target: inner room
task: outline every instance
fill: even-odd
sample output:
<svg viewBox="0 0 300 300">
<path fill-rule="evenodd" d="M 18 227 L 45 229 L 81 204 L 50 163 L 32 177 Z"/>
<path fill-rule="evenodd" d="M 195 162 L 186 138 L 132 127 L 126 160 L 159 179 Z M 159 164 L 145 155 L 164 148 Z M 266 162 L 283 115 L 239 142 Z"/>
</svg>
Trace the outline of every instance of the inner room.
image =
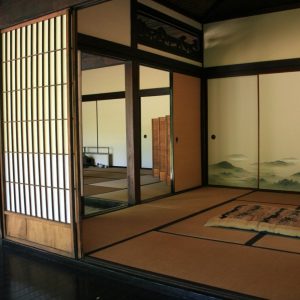
<svg viewBox="0 0 300 300">
<path fill-rule="evenodd" d="M 107 212 L 115 209 L 127 207 L 128 202 L 126 126 L 125 83 L 125 65 L 124 61 L 98 55 L 80 52 L 81 70 L 81 85 L 82 147 L 83 151 L 82 164 L 84 215 Z M 147 200 L 171 193 L 171 158 L 170 149 L 171 145 L 170 136 L 170 108 L 171 104 L 170 97 L 170 72 L 148 67 L 140 66 L 140 81 L 141 131 L 141 163 L 140 178 L 141 200 Z"/>
</svg>

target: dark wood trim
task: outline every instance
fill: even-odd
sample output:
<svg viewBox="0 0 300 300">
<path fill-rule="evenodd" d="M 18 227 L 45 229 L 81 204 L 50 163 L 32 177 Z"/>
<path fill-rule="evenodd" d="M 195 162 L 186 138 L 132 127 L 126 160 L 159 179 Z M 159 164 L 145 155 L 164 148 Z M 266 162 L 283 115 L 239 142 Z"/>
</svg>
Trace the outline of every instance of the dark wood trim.
<svg viewBox="0 0 300 300">
<path fill-rule="evenodd" d="M 144 89 L 139 91 L 139 96 L 142 97 L 163 96 L 161 95 L 170 95 L 170 88 L 168 87 L 164 88 L 160 88 Z"/>
<path fill-rule="evenodd" d="M 207 185 L 208 183 L 208 105 L 207 84 L 207 79 L 202 77 L 201 82 L 201 134 L 201 154 L 202 176 L 202 185 Z"/>
<path fill-rule="evenodd" d="M 197 22 L 202 23 L 202 21 L 196 15 L 196 14 L 194 15 L 189 12 L 185 10 L 180 8 L 168 0 L 154 0 L 154 2 L 156 2 L 161 5 L 182 15 L 187 17 L 188 18 Z M 217 0 L 219 1 L 221 0 Z"/>
<path fill-rule="evenodd" d="M 214 0 L 214 1 L 210 7 L 206 12 L 205 15 L 202 16 L 202 21 L 204 24 L 206 20 L 210 18 L 209 17 L 213 14 L 214 14 L 218 7 L 219 6 L 225 1 L 222 0 Z"/>
<path fill-rule="evenodd" d="M 125 99 L 125 91 L 122 91 L 118 92 L 102 93 L 96 94 L 82 95 L 81 98 L 82 98 L 82 102 L 95 101 L 106 100 L 121 99 Z"/>
<path fill-rule="evenodd" d="M 69 206 L 70 214 L 70 222 L 72 235 L 73 249 L 73 253 L 74 257 L 78 258 L 77 239 L 77 234 L 76 221 L 77 219 L 75 202 L 76 203 L 77 188 L 81 188 L 76 186 L 77 181 L 76 164 L 78 155 L 76 149 L 77 136 L 78 128 L 76 128 L 77 116 L 77 71 L 77 48 L 75 43 L 77 34 L 77 27 L 76 18 L 74 12 L 68 11 L 67 18 L 67 33 L 66 31 L 67 39 L 67 61 L 68 99 L 67 104 L 68 108 L 67 112 L 68 126 L 68 133 L 69 177 L 69 190 L 70 208 Z"/>
<path fill-rule="evenodd" d="M 174 91 L 173 84 L 173 72 L 170 72 L 169 74 L 170 86 L 170 168 L 171 188 L 171 193 L 174 194 L 175 192 L 175 185 L 174 166 L 174 129 L 173 114 L 174 110 L 173 101 L 173 89 Z"/>
<path fill-rule="evenodd" d="M 300 71 L 300 58 L 295 58 L 293 59 L 288 59 L 269 61 L 249 63 L 232 65 L 213 67 L 204 68 L 204 74 L 208 79 L 213 78 L 217 78 L 239 76 L 254 75 L 261 74 L 274 73 L 287 72 Z"/>
<path fill-rule="evenodd" d="M 0 115 L 0 168 L 1 172 L 0 173 L 1 198 L 0 205 L 0 239 L 4 238 L 5 233 L 4 220 L 4 212 L 6 195 L 5 176 L 5 166 L 4 161 L 5 163 L 4 138 L 4 128 L 3 111 L 4 113 L 3 106 L 3 97 L 4 99 L 3 90 L 3 82 L 2 78 L 3 74 L 3 68 L 1 68 L 0 73 L 1 77 L 0 75 L 1 80 L 0 81 L 0 96 L 1 94 L 0 103 L 0 108 L 2 113 Z M 2 46 L 2 38 L 0 38 L 0 59 L 1 67 L 3 64 L 3 60 L 2 53 L 3 55 Z M 2 31 L 0 31 L 1 35 Z"/>
<path fill-rule="evenodd" d="M 81 190 L 81 176 L 80 172 L 82 151 L 80 144 L 80 123 L 79 116 L 80 112 L 78 94 L 78 66 L 77 31 L 77 10 L 71 10 L 69 13 L 70 31 L 67 38 L 68 46 L 66 47 L 70 47 L 70 60 L 71 65 L 70 76 L 70 97 L 71 95 L 70 103 L 71 107 L 69 116 L 70 128 L 69 134 L 71 134 L 70 139 L 70 150 L 69 155 L 71 155 L 70 161 L 71 167 L 69 175 L 72 176 L 70 188 L 70 202 L 71 224 L 74 256 L 77 258 L 81 257 L 81 251 L 80 221 L 80 212 Z"/>
<path fill-rule="evenodd" d="M 220 15 L 222 16 L 216 16 L 208 17 L 206 16 L 202 21 L 203 25 L 204 24 L 215 22 L 224 21 L 232 19 L 248 17 L 260 15 L 270 13 L 279 12 L 287 10 L 296 9 L 300 8 L 300 3 L 292 3 L 288 4 L 279 5 L 272 7 L 268 7 L 259 9 L 255 9 L 251 11 L 247 11 L 242 13 L 240 12 L 235 12 L 231 9 L 231 13 L 227 13 L 225 16 L 221 14 Z M 221 2 L 223 0 L 216 0 Z"/>
<path fill-rule="evenodd" d="M 127 46 L 94 37 L 79 33 L 78 36 L 78 49 L 85 52 L 112 57 L 119 59 L 130 60 L 134 59 L 139 61 L 140 64 L 150 65 L 161 69 L 163 68 L 177 72 L 182 73 L 193 76 L 201 77 L 203 74 L 203 68 L 175 60 L 155 54 L 145 51 L 138 49 L 131 48 Z"/>
<path fill-rule="evenodd" d="M 95 101 L 107 100 L 120 99 L 125 99 L 125 92 L 122 91 L 118 92 L 102 93 L 96 94 L 82 95 L 82 102 Z M 156 96 L 169 95 L 170 93 L 170 88 L 166 87 L 167 88 L 160 88 L 144 89 L 139 91 L 139 96 L 142 97 L 149 97 Z"/>
<path fill-rule="evenodd" d="M 128 204 L 130 205 L 141 204 L 140 193 L 140 176 L 141 154 L 141 105 L 139 97 L 139 65 L 136 60 L 131 62 L 127 62 L 125 65 L 126 109 L 126 122 L 127 156 L 127 167 L 128 189 Z"/>
<path fill-rule="evenodd" d="M 147 15 L 152 16 L 155 18 L 158 18 L 164 21 L 172 26 L 179 28 L 194 34 L 198 34 L 202 31 L 197 28 L 185 23 L 178 20 L 157 10 L 143 4 L 139 3 L 138 4 L 137 9 L 143 12 L 147 13 Z M 201 23 L 199 22 L 200 24 L 198 25 L 201 25 Z"/>
<path fill-rule="evenodd" d="M 77 38 L 78 45 L 78 49 L 84 52 L 86 52 L 97 55 L 102 55 L 118 59 L 128 60 L 132 58 L 132 55 L 133 49 L 127 46 L 95 37 L 80 33 L 78 33 L 78 40 Z"/>
<path fill-rule="evenodd" d="M 260 82 L 259 75 L 257 75 L 257 126 L 258 124 L 257 133 L 257 155 L 257 187 L 259 190 L 260 186 L 260 160 L 260 144 L 261 139 L 260 132 L 261 127 L 260 110 Z"/>
<path fill-rule="evenodd" d="M 130 2 L 131 8 L 130 6 L 131 14 L 131 47 L 135 49 L 137 49 L 137 13 L 137 0 L 131 0 Z"/>
</svg>

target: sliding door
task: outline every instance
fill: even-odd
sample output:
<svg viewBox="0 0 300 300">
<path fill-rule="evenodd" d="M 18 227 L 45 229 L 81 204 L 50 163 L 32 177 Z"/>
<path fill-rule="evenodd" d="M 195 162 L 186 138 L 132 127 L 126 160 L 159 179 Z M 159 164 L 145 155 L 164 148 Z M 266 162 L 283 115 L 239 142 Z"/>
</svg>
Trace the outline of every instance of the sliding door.
<svg viewBox="0 0 300 300">
<path fill-rule="evenodd" d="M 261 75 L 259 76 L 260 120 L 260 188 L 290 191 L 300 191 L 300 140 L 299 142 L 300 133 L 300 72 L 292 72 L 288 73 L 284 73 Z"/>
<path fill-rule="evenodd" d="M 243 77 L 238 77 L 214 79 L 208 80 L 208 160 L 209 166 L 208 170 L 209 184 L 218 185 L 256 188 L 258 184 L 258 97 L 257 76 L 245 76 Z"/>
<path fill-rule="evenodd" d="M 2 84 L 3 88 L 2 97 L 2 120 L 1 125 L 3 134 L 2 141 L 3 152 L 2 161 L 2 181 L 4 216 L 5 237 L 14 240 L 66 255 L 73 255 L 74 243 L 73 236 L 72 203 L 71 156 L 70 137 L 71 120 L 70 113 L 70 102 L 69 57 L 70 49 L 68 43 L 69 29 L 69 19 L 68 12 L 64 11 L 2 31 Z"/>
<path fill-rule="evenodd" d="M 200 107 L 201 96 L 200 89 L 201 82 L 199 78 L 177 73 L 173 73 L 173 119 L 174 167 L 174 177 L 175 185 L 174 187 L 176 192 L 199 186 L 202 184 L 201 169 L 201 156 Z"/>
<path fill-rule="evenodd" d="M 209 184 L 218 185 L 255 188 L 288 191 L 300 191 L 300 143 L 298 142 L 300 134 L 299 118 L 300 114 L 300 72 L 291 72 L 287 73 L 268 74 L 264 75 L 213 79 L 208 81 L 208 101 L 209 165 Z"/>
</svg>

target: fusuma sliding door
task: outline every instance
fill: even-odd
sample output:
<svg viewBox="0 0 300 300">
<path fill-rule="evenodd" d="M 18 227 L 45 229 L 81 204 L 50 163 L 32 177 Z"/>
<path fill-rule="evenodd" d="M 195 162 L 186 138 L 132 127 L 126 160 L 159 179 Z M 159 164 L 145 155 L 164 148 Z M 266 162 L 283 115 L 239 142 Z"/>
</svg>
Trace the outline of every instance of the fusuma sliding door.
<svg viewBox="0 0 300 300">
<path fill-rule="evenodd" d="M 69 42 L 69 16 L 67 11 L 63 11 L 7 29 L 2 31 L 2 84 L 1 121 L 3 154 L 2 159 L 2 182 L 5 237 L 9 239 L 70 256 L 74 255 L 74 251 L 72 207 L 72 176 L 70 176 L 72 147 L 70 146 L 71 128 L 69 62 L 70 53 Z"/>
<path fill-rule="evenodd" d="M 256 188 L 258 185 L 258 95 L 257 76 L 244 76 L 242 77 L 237 77 L 213 79 L 208 80 L 208 158 L 209 166 L 208 170 L 209 184 L 218 185 Z"/>
<path fill-rule="evenodd" d="M 174 144 L 173 148 L 174 154 L 174 188 L 176 192 L 199 186 L 202 184 L 201 169 L 201 135 L 200 130 L 201 126 L 200 113 L 201 95 L 200 90 L 201 82 L 199 78 L 177 73 L 173 73 L 173 124 L 173 139 Z"/>
<path fill-rule="evenodd" d="M 260 188 L 293 191 L 300 191 L 300 143 L 299 139 L 300 135 L 300 72 L 292 72 L 288 73 L 283 73 L 260 75 L 259 80 L 260 91 L 259 95 L 260 101 Z"/>
</svg>

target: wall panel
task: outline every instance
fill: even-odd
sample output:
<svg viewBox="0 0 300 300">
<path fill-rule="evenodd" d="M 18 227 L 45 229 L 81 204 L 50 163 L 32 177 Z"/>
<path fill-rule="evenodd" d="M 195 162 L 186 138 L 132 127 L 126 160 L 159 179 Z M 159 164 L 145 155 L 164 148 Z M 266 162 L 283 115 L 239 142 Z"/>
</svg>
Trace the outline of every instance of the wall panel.
<svg viewBox="0 0 300 300">
<path fill-rule="evenodd" d="M 78 11 L 78 32 L 95 37 L 125 45 L 130 46 L 131 42 L 130 7 L 130 0 L 113 0 L 86 8 Z"/>
<path fill-rule="evenodd" d="M 279 12 L 271 13 L 248 17 L 229 20 L 204 25 L 205 39 L 205 44 L 204 57 L 205 67 L 218 66 L 237 64 L 266 61 L 295 58 L 300 58 L 300 40 L 299 36 L 300 18 L 300 9 L 296 9 Z"/>
</svg>

